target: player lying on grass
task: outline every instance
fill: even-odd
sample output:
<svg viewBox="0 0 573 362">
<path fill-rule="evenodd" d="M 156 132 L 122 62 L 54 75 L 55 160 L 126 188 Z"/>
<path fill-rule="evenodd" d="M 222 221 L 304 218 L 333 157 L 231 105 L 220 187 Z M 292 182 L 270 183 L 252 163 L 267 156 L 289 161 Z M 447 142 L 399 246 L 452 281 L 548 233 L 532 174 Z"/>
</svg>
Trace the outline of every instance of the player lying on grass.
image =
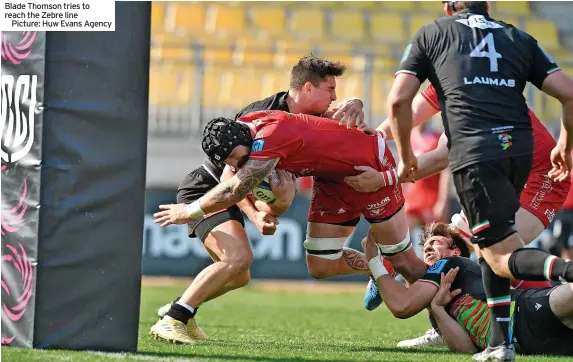
<svg viewBox="0 0 573 362">
<path fill-rule="evenodd" d="M 480 265 L 467 258 L 469 251 L 467 244 L 454 227 L 444 223 L 433 223 L 425 226 L 421 242 L 423 249 L 424 261 L 429 267 L 426 274 L 408 288 L 392 278 L 382 262 L 378 262 L 372 270 L 387 307 L 397 317 L 403 319 L 412 317 L 424 309 L 430 308 L 449 350 L 456 352 L 474 353 L 487 348 L 490 329 L 489 310 L 482 282 Z M 529 354 L 573 355 L 573 283 L 562 284 L 553 288 L 549 282 L 544 282 L 548 287 L 523 289 L 512 289 L 511 294 L 513 339 L 518 353 Z M 376 246 L 366 243 L 365 250 L 367 257 L 372 256 L 374 260 L 379 253 Z M 449 293 L 450 285 L 453 291 Z"/>
<path fill-rule="evenodd" d="M 556 143 L 552 136 L 535 115 L 533 111 L 529 109 L 529 114 L 533 130 L 534 144 L 534 152 L 531 172 L 526 185 L 520 196 L 520 208 L 516 214 L 516 228 L 518 233 L 523 240 L 527 244 L 536 239 L 551 222 L 555 214 L 561 207 L 567 196 L 570 186 L 570 178 L 556 183 L 547 176 L 552 168 L 550 154 Z M 443 134 L 436 149 L 420 156 L 418 160 L 418 171 L 416 175 L 416 179 L 422 179 L 438 173 L 448 167 L 448 158 L 447 137 Z M 413 119 L 414 125 L 419 125 L 427 121 L 440 111 L 436 90 L 431 84 L 414 98 L 412 105 Z M 386 185 L 383 175 L 378 172 L 367 167 L 356 167 L 364 172 L 358 176 L 347 177 L 345 181 L 357 191 L 372 192 Z M 368 309 L 375 309 L 381 302 L 375 283 L 370 282 L 365 299 L 365 304 Z M 386 120 L 377 128 L 386 134 L 386 140 L 393 139 L 389 124 Z M 464 218 L 455 216 L 456 223 L 467 223 Z M 412 343 L 424 342 L 427 338 Z M 469 232 L 469 225 L 466 229 Z"/>
<path fill-rule="evenodd" d="M 395 183 L 395 162 L 382 137 L 343 127 L 336 121 L 323 118 L 276 111 L 254 112 L 239 119 L 241 125 L 251 133 L 253 141 L 251 147 L 237 146 L 232 154 L 233 158 L 224 161 L 230 163 L 239 160 L 244 164 L 232 178 L 222 183 L 188 207 L 184 205 L 161 205 L 155 221 L 163 226 L 186 223 L 207 213 L 214 212 L 240 201 L 252 190 L 275 168 L 291 172 L 298 176 L 314 176 L 314 190 L 308 217 L 307 239 L 303 242 L 307 253 L 307 264 L 310 275 L 317 279 L 352 274 L 370 275 L 368 263 L 363 253 L 355 252 L 352 261 L 345 257 L 343 245 L 354 229 L 362 215 L 371 223 L 368 240 L 379 245 L 383 253 L 406 280 L 415 281 L 426 272 L 426 265 L 417 257 L 411 245 L 408 228 L 403 207 L 404 199 L 399 185 L 386 187 L 369 194 L 357 192 L 343 182 L 344 177 L 357 174 L 354 165 L 365 164 L 381 172 L 389 171 L 385 175 Z M 208 130 L 222 129 L 233 120 L 220 118 L 208 122 L 205 143 L 217 143 L 222 135 Z"/>
</svg>

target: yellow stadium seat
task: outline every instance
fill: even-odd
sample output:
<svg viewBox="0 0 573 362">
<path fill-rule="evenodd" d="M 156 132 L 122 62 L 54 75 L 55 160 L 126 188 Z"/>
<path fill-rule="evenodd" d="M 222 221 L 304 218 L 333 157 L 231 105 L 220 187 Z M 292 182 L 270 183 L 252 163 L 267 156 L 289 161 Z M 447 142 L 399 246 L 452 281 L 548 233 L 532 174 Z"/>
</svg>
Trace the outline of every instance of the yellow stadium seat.
<svg viewBox="0 0 573 362">
<path fill-rule="evenodd" d="M 441 16 L 445 16 L 443 3 L 438 1 L 416 1 L 415 4 L 415 8 L 436 16 L 436 18 Z"/>
<path fill-rule="evenodd" d="M 185 105 L 189 103 L 193 97 L 195 69 L 192 65 L 178 66 L 167 66 L 158 64 L 150 67 L 149 94 L 149 100 L 150 104 L 160 106 L 168 106 Z"/>
<path fill-rule="evenodd" d="M 161 33 L 165 31 L 165 7 L 164 3 L 160 2 L 152 2 L 151 21 L 151 29 L 153 33 Z"/>
<path fill-rule="evenodd" d="M 216 34 L 225 36 L 230 35 L 239 35 L 245 31 L 245 13 L 244 8 L 235 6 L 226 6 L 221 3 L 217 3 L 219 4 L 210 6 L 207 11 L 206 22 L 206 31 L 210 34 Z"/>
<path fill-rule="evenodd" d="M 268 97 L 270 94 L 278 92 L 278 90 L 273 91 L 273 92 L 263 96 L 261 94 L 262 80 L 259 74 L 257 74 L 256 68 L 250 67 L 234 67 L 234 76 L 233 83 L 231 87 L 232 95 L 230 102 L 231 106 L 237 109 L 241 109 L 246 105 L 252 102 L 256 99 L 261 99 L 261 97 Z"/>
<path fill-rule="evenodd" d="M 573 67 L 561 67 L 561 69 L 569 78 L 573 79 Z"/>
<path fill-rule="evenodd" d="M 316 54 L 333 61 L 339 61 L 346 65 L 349 71 L 364 71 L 366 62 L 365 55 L 354 51 L 352 45 L 345 43 L 322 43 L 317 46 L 317 52 Z"/>
<path fill-rule="evenodd" d="M 545 100 L 543 112 L 543 120 L 550 121 L 560 121 L 562 114 L 562 110 L 561 103 L 556 99 L 545 94 L 542 95 Z"/>
<path fill-rule="evenodd" d="M 372 85 L 371 94 L 371 103 L 372 117 L 371 124 L 380 124 L 387 116 L 387 109 L 386 105 L 387 101 L 387 97 L 392 85 L 394 78 L 393 73 L 374 73 L 371 84 Z"/>
<path fill-rule="evenodd" d="M 157 61 L 180 62 L 191 62 L 193 54 L 191 47 L 187 43 L 182 45 L 160 45 L 162 46 L 152 48 L 151 52 L 151 56 L 152 60 Z"/>
<path fill-rule="evenodd" d="M 262 81 L 261 86 L 261 93 L 266 97 L 270 95 L 279 91 L 287 91 L 289 88 L 290 72 L 290 68 L 270 68 L 265 71 L 261 78 Z M 252 102 L 258 99 L 253 98 Z"/>
<path fill-rule="evenodd" d="M 503 14 L 507 14 L 515 16 L 522 16 L 526 17 L 531 15 L 529 5 L 527 1 L 492 1 L 489 6 L 493 5 L 490 13 L 496 18 L 497 13 Z"/>
<path fill-rule="evenodd" d="M 286 67 L 290 69 L 300 58 L 313 52 L 314 48 L 313 43 L 309 42 L 301 41 L 291 41 L 281 40 L 276 43 L 276 50 L 274 63 L 280 67 Z"/>
<path fill-rule="evenodd" d="M 251 9 L 252 18 L 251 19 L 254 30 L 271 35 L 276 35 L 283 34 L 285 31 L 286 20 L 285 11 L 282 7 L 267 7 L 257 6 Z"/>
<path fill-rule="evenodd" d="M 202 105 L 206 108 L 213 108 L 219 106 L 219 91 L 222 87 L 221 82 L 221 73 L 222 75 L 221 67 L 215 66 L 211 66 L 207 65 L 203 70 L 202 93 L 201 101 Z"/>
<path fill-rule="evenodd" d="M 290 26 L 293 32 L 299 37 L 303 39 L 320 39 L 324 37 L 325 29 L 324 11 L 320 9 L 304 8 L 293 9 L 291 16 Z"/>
<path fill-rule="evenodd" d="M 392 13 L 384 13 L 380 12 L 372 15 L 371 20 L 371 35 L 372 39 L 378 42 L 403 44 L 405 40 L 404 33 L 402 16 L 400 14 Z"/>
<path fill-rule="evenodd" d="M 342 76 L 337 78 L 337 87 L 336 85 L 337 101 L 333 105 L 333 106 L 338 104 L 346 99 L 353 97 L 357 97 L 364 100 L 364 78 L 363 73 L 358 72 L 346 71 Z"/>
<path fill-rule="evenodd" d="M 175 2 L 170 4 L 169 11 L 169 15 L 167 23 L 167 30 L 173 32 L 180 34 L 199 34 L 205 32 L 205 10 L 202 4 L 194 2 Z"/>
<path fill-rule="evenodd" d="M 374 57 L 373 60 L 373 68 L 374 72 L 377 72 L 382 71 L 388 73 L 388 72 L 393 73 L 397 71 L 398 69 L 399 64 L 398 63 L 395 59 L 387 57 Z"/>
<path fill-rule="evenodd" d="M 331 26 L 331 30 L 330 32 L 334 40 L 340 40 L 361 41 L 364 39 L 365 31 L 365 23 L 363 17 L 363 13 L 358 11 L 337 11 L 332 14 Z"/>
<path fill-rule="evenodd" d="M 318 5 L 333 8 L 342 8 L 355 10 L 354 9 L 374 10 L 379 8 L 380 2 L 370 1 L 324 1 L 326 2 L 321 1 L 313 3 Z"/>
<path fill-rule="evenodd" d="M 235 61 L 235 53 L 234 44 L 230 41 L 226 39 L 208 38 L 204 38 L 201 42 L 203 49 L 203 59 L 205 63 L 215 63 L 229 65 L 233 64 Z"/>
<path fill-rule="evenodd" d="M 548 50 L 552 50 L 559 49 L 560 47 L 557 30 L 555 26 L 551 21 L 538 19 L 539 20 L 535 20 L 531 19 L 526 22 L 525 31 L 529 34 L 536 38 L 541 47 Z"/>
<path fill-rule="evenodd" d="M 414 8 L 415 2 L 411 1 L 384 1 L 379 4 L 385 8 L 394 10 L 395 11 L 406 13 L 410 12 L 415 9 Z"/>
<path fill-rule="evenodd" d="M 251 40 L 242 37 L 236 44 L 235 54 L 238 64 L 251 65 L 268 65 L 272 64 L 274 57 L 274 51 L 271 44 L 268 42 L 263 42 Z"/>
<path fill-rule="evenodd" d="M 424 26 L 436 20 L 436 17 L 431 16 L 427 15 L 412 15 L 410 18 L 409 36 L 410 40 L 416 33 L 419 30 Z"/>
</svg>

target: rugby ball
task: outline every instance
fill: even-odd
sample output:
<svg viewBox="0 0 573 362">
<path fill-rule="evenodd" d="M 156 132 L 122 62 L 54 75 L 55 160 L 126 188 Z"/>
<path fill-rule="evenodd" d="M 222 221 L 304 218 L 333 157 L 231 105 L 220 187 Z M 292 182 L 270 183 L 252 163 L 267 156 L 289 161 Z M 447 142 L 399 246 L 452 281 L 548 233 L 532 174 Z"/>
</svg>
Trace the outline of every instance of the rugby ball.
<svg viewBox="0 0 573 362">
<path fill-rule="evenodd" d="M 272 190 L 270 182 L 270 175 L 262 180 L 252 191 L 253 195 L 259 200 L 268 203 L 275 202 L 276 198 Z M 275 172 L 274 169 L 271 173 Z"/>
</svg>

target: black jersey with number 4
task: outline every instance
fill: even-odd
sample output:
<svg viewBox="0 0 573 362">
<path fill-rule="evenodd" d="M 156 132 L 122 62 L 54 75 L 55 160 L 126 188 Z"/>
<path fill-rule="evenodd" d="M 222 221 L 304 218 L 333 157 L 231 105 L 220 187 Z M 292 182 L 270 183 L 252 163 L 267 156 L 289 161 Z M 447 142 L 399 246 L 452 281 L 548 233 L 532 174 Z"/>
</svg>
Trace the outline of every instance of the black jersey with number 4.
<svg viewBox="0 0 573 362">
<path fill-rule="evenodd" d="M 534 38 L 511 25 L 491 18 L 487 13 L 465 8 L 456 15 L 440 18 L 420 29 L 406 48 L 398 73 L 414 74 L 422 83 L 428 78 L 437 90 L 445 130 L 448 140 L 450 166 L 453 171 L 481 161 L 511 157 L 533 153 L 533 138 L 528 110 L 523 92 L 528 81 L 540 89 L 547 76 L 559 68 L 541 49 Z"/>
</svg>

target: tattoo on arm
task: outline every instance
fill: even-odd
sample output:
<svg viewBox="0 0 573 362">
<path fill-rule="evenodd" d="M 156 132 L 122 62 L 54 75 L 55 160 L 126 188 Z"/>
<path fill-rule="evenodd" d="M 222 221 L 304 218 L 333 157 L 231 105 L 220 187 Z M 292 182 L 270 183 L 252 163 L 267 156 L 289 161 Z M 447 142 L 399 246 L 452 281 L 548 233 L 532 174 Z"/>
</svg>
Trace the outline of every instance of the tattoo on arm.
<svg viewBox="0 0 573 362">
<path fill-rule="evenodd" d="M 343 248 L 343 257 L 348 265 L 352 268 L 356 270 L 369 270 L 368 262 L 364 254 L 356 250 L 348 248 Z"/>
<path fill-rule="evenodd" d="M 234 177 L 220 184 L 210 192 L 210 201 L 214 203 L 227 203 L 231 201 L 235 204 L 247 196 L 247 194 L 263 180 L 271 171 L 275 167 L 279 160 L 278 158 L 268 160 L 248 160 L 245 164 L 237 173 Z"/>
</svg>

